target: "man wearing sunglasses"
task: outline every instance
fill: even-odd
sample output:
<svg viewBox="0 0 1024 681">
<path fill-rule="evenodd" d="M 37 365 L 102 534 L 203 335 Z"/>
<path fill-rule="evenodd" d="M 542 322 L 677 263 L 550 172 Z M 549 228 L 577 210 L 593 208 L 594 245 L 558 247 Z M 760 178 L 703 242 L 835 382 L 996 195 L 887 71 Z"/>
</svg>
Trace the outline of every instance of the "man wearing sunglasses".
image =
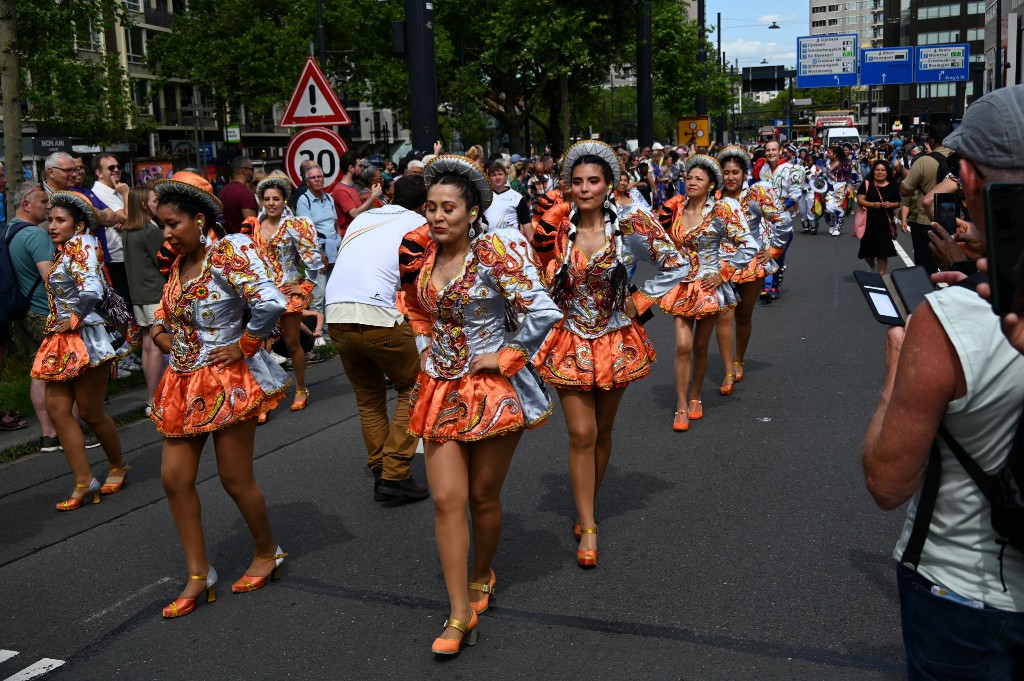
<svg viewBox="0 0 1024 681">
<path fill-rule="evenodd" d="M 123 224 L 127 221 L 125 202 L 130 189 L 127 184 L 121 182 L 121 167 L 117 158 L 110 154 L 102 153 L 93 158 L 92 165 L 97 180 L 92 187 L 92 191 L 100 201 L 113 211 L 117 222 L 104 228 L 109 258 L 107 265 L 113 288 L 131 305 L 125 266 L 121 232 Z"/>
</svg>

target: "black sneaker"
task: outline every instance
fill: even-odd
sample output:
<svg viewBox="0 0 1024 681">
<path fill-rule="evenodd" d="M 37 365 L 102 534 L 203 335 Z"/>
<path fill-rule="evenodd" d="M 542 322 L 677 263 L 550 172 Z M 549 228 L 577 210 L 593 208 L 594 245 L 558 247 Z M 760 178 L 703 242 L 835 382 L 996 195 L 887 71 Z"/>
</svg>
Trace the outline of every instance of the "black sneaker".
<svg viewBox="0 0 1024 681">
<path fill-rule="evenodd" d="M 45 453 L 60 451 L 62 448 L 58 437 L 41 436 L 39 451 Z"/>
<path fill-rule="evenodd" d="M 381 483 L 382 470 L 379 468 L 375 468 L 370 470 L 374 478 L 374 492 L 373 497 L 374 501 L 379 502 L 389 501 L 394 498 L 390 494 L 386 494 L 379 491 Z"/>
<path fill-rule="evenodd" d="M 387 495 L 387 500 L 394 498 L 402 498 L 411 501 L 418 501 L 426 499 L 430 496 L 429 490 L 426 486 L 418 484 L 412 476 L 403 480 L 393 480 L 381 479 L 375 494 Z"/>
<path fill-rule="evenodd" d="M 92 449 L 100 446 L 100 443 L 96 436 L 89 430 L 83 430 L 84 449 Z"/>
</svg>

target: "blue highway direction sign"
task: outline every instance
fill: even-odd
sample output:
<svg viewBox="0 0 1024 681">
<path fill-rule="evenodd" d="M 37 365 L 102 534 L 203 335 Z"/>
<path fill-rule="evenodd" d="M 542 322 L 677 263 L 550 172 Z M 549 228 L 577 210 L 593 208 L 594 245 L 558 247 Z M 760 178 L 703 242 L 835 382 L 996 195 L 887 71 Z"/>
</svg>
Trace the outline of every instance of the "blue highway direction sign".
<svg viewBox="0 0 1024 681">
<path fill-rule="evenodd" d="M 866 48 L 860 50 L 860 85 L 908 84 L 914 82 L 914 48 L 909 46 L 897 48 Z"/>
<path fill-rule="evenodd" d="M 849 86 L 857 86 L 857 34 L 842 34 L 838 35 L 806 36 L 797 38 L 797 87 L 802 88 Z"/>
<path fill-rule="evenodd" d="M 969 44 L 959 44 L 933 45 L 916 48 L 916 82 L 921 83 L 967 81 L 969 77 Z"/>
</svg>

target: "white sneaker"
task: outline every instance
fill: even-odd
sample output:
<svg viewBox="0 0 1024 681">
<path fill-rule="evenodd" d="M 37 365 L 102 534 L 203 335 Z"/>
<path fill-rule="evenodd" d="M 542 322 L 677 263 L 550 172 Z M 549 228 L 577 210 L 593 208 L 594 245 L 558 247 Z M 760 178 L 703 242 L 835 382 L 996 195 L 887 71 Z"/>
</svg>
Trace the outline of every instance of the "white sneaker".
<svg viewBox="0 0 1024 681">
<path fill-rule="evenodd" d="M 275 363 L 282 365 L 289 360 L 288 359 L 274 352 L 270 351 L 268 353 Z"/>
</svg>

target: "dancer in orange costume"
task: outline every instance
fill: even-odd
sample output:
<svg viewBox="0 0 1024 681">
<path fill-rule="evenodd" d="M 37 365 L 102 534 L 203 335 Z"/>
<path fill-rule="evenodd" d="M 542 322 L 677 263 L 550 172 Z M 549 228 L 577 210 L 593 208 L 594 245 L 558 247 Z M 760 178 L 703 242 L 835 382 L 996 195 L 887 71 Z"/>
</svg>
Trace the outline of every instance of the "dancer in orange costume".
<svg viewBox="0 0 1024 681">
<path fill-rule="evenodd" d="M 166 239 L 177 254 L 151 331 L 154 342 L 171 360 L 157 389 L 151 418 L 164 436 L 161 477 L 188 566 L 188 582 L 179 597 L 162 610 L 165 618 L 181 617 L 194 611 L 199 597 L 205 590 L 208 602 L 215 600 L 216 572 L 208 560 L 202 526 L 200 502 L 195 485 L 201 453 L 209 433 L 213 433 L 218 472 L 222 484 L 240 510 L 255 542 L 255 556 L 249 568 L 231 587 L 236 594 L 261 589 L 272 575 L 276 579 L 285 555 L 273 539 L 265 500 L 252 472 L 256 414 L 281 400 L 288 378 L 261 346 L 287 307 L 284 297 L 269 277 L 255 245 L 247 235 L 235 234 L 212 241 L 206 232 L 215 226 L 222 207 L 202 177 L 181 171 L 171 180 L 160 180 L 153 184 L 159 200 L 158 215 Z M 243 314 L 249 310 L 249 324 L 243 324 Z"/>
<path fill-rule="evenodd" d="M 129 468 L 123 457 L 116 425 L 102 407 L 110 373 L 108 362 L 118 357 L 98 308 L 105 291 L 102 269 L 102 251 L 93 232 L 100 218 L 87 198 L 74 192 L 59 191 L 50 196 L 49 233 L 59 252 L 44 282 L 50 309 L 46 324 L 46 334 L 37 352 L 31 371 L 32 378 L 45 381 L 45 405 L 75 479 L 75 489 L 70 498 L 55 505 L 58 511 L 77 510 L 90 494 L 93 503 L 99 503 L 100 495 L 119 492 Z M 101 485 L 92 475 L 86 455 L 83 433 L 72 411 L 77 403 L 81 417 L 97 436 L 107 456 L 109 471 L 105 484 Z"/>
<path fill-rule="evenodd" d="M 425 463 L 435 506 L 436 539 L 450 603 L 450 615 L 431 649 L 438 655 L 457 654 L 462 643 L 474 644 L 479 613 L 487 609 L 497 580 L 491 565 L 498 543 L 502 524 L 501 489 L 522 430 L 542 425 L 551 411 L 551 401 L 529 362 L 561 314 L 542 286 L 529 245 L 518 231 L 502 228 L 488 231 L 482 217 L 491 200 L 491 188 L 477 167 L 462 156 L 439 155 L 424 170 L 428 190 L 426 214 L 432 239 L 425 243 L 413 232 L 401 250 L 403 289 L 400 303 L 412 326 L 421 356 L 422 370 L 411 398 L 410 432 L 425 439 Z M 474 557 L 471 573 L 467 571 L 471 532 L 466 520 L 467 503 L 471 514 Z"/>
<path fill-rule="evenodd" d="M 316 239 L 317 235 L 314 226 L 304 217 L 284 216 L 284 208 L 293 188 L 286 178 L 271 175 L 260 182 L 256 191 L 264 210 L 262 219 L 246 218 L 243 224 L 243 232 L 251 234 L 269 275 L 287 300 L 287 309 L 280 322 L 283 339 L 290 356 L 296 381 L 295 397 L 291 406 L 292 411 L 303 410 L 308 404 L 308 392 L 305 382 L 305 353 L 300 342 L 300 327 L 303 310 L 309 307 L 317 276 L 323 265 Z M 262 412 L 259 417 L 260 422 L 265 422 L 267 412 Z M 303 272 L 297 265 L 302 262 Z"/>
<path fill-rule="evenodd" d="M 673 417 L 673 430 L 688 431 L 690 421 L 704 416 L 700 392 L 706 370 L 709 342 L 718 315 L 736 306 L 738 298 L 730 280 L 736 271 L 745 269 L 759 250 L 758 242 L 750 232 L 740 204 L 733 199 L 715 199 L 715 192 L 723 186 L 722 172 L 716 160 L 706 155 L 693 155 L 685 163 L 685 194 L 668 199 L 660 210 L 659 219 L 675 244 L 692 266 L 688 278 L 661 298 L 658 304 L 663 310 L 675 316 L 676 338 L 675 373 L 678 405 Z M 726 380 L 720 389 L 721 394 L 729 394 L 733 391 L 734 373 L 730 370 L 732 358 L 731 342 L 722 350 L 727 369 Z M 730 259 L 722 260 L 721 251 L 723 241 L 731 242 L 737 248 Z M 691 387 L 691 354 L 693 362 Z"/>
<path fill-rule="evenodd" d="M 734 273 L 731 280 L 740 299 L 736 307 L 719 315 L 716 332 L 724 363 L 726 360 L 726 347 L 735 342 L 735 351 L 731 363 L 736 384 L 744 379 L 744 359 L 751 335 L 753 310 L 763 289 L 766 276 L 778 272 L 780 268 L 773 258 L 783 256 L 792 234 L 792 218 L 784 207 L 774 187 L 768 182 L 760 181 L 747 188 L 746 177 L 751 160 L 746 151 L 736 146 L 728 146 L 717 155 L 724 181 L 722 197 L 734 199 L 740 203 L 749 227 L 759 246 L 758 253 L 745 268 Z M 737 250 L 732 242 L 723 240 L 721 256 L 724 261 L 730 259 Z"/>
<path fill-rule="evenodd" d="M 637 204 L 620 212 L 611 195 L 622 173 L 617 155 L 605 143 L 588 141 L 571 146 L 560 163 L 563 185 L 571 186 L 571 203 L 561 203 L 548 210 L 539 222 L 534 241 L 539 262 L 544 265 L 546 282 L 565 317 L 549 336 L 538 356 L 538 368 L 544 380 L 557 388 L 569 435 L 568 465 L 578 515 L 572 531 L 577 542 L 577 563 L 582 567 L 595 567 L 598 562 L 595 500 L 611 455 L 614 418 L 627 384 L 648 375 L 655 357 L 654 348 L 636 317 L 685 277 L 689 268 L 660 226 Z M 643 284 L 631 299 L 628 292 L 629 272 L 639 258 L 648 261 L 662 272 Z"/>
</svg>

